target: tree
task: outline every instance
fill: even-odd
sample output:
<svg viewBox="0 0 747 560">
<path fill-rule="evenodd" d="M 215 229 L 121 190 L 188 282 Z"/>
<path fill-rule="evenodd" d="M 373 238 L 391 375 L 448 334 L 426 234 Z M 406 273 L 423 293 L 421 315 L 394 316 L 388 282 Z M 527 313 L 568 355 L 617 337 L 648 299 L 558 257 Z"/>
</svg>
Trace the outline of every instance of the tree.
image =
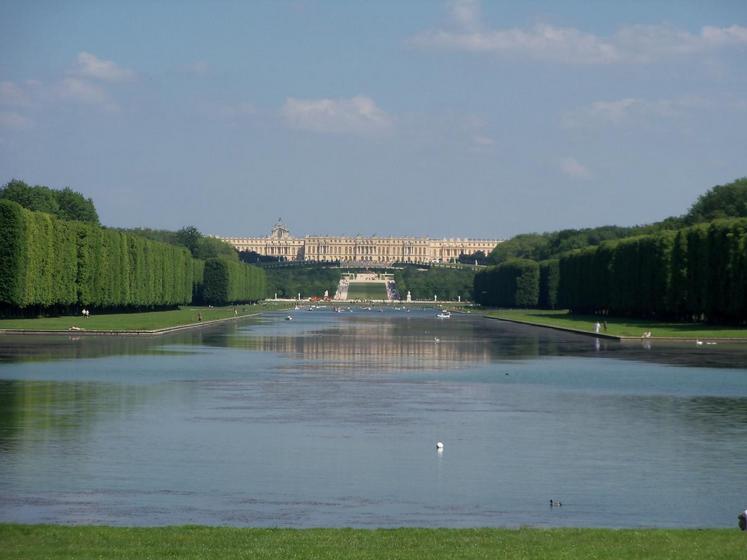
<svg viewBox="0 0 747 560">
<path fill-rule="evenodd" d="M 49 213 L 55 215 L 59 213 L 59 205 L 51 189 L 41 186 L 32 187 L 22 181 L 13 179 L 0 190 L 0 198 L 14 201 L 29 210 Z"/>
<path fill-rule="evenodd" d="M 684 218 L 685 223 L 689 225 L 721 218 L 732 217 L 747 217 L 747 176 L 728 184 L 716 186 L 700 196 L 687 213 Z"/>
<path fill-rule="evenodd" d="M 191 226 L 186 226 L 177 231 L 176 236 L 176 242 L 186 247 L 192 253 L 193 257 L 197 257 L 197 254 L 202 236 L 202 235 L 196 227 L 189 225 Z"/>
<path fill-rule="evenodd" d="M 91 198 L 86 198 L 81 194 L 72 190 L 71 188 L 67 187 L 59 191 L 55 191 L 59 209 L 57 215 L 60 219 L 67 220 L 74 220 L 99 224 L 99 218 L 93 202 Z"/>
<path fill-rule="evenodd" d="M 14 179 L 0 189 L 0 199 L 12 200 L 29 210 L 48 213 L 62 220 L 88 222 L 98 224 L 99 220 L 93 201 L 68 187 L 61 190 L 57 190 L 44 186 L 39 185 L 31 187 L 22 181 Z"/>
</svg>

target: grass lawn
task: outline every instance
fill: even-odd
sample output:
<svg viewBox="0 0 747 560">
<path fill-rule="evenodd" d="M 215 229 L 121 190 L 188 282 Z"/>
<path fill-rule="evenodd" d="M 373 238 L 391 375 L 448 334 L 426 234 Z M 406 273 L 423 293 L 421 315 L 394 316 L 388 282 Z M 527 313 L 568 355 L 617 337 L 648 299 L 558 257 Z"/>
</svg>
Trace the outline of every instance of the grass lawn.
<svg viewBox="0 0 747 560">
<path fill-rule="evenodd" d="M 86 526 L 15 525 L 0 525 L 0 559 L 137 559 L 141 558 L 218 559 L 430 559 L 526 559 L 611 560 L 642 559 L 717 560 L 744 559 L 747 554 L 747 537 L 737 529 L 680 530 L 540 529 L 394 529 L 365 530 L 351 529 L 311 529 L 307 530 L 224 528 L 191 526 L 150 528 L 122 528 Z"/>
<path fill-rule="evenodd" d="M 93 314 L 87 319 L 80 316 L 45 317 L 25 319 L 0 319 L 0 329 L 47 330 L 67 331 L 72 326 L 87 330 L 126 331 L 143 330 L 153 330 L 189 324 L 198 322 L 198 314 L 205 321 L 235 317 L 234 308 L 238 311 L 238 315 L 245 315 L 286 308 L 293 304 L 269 302 L 253 305 L 244 305 L 208 308 L 210 307 L 184 306 L 176 310 L 109 314 Z"/>
<path fill-rule="evenodd" d="M 386 300 L 387 298 L 386 287 L 384 283 L 368 282 L 357 282 L 353 283 L 350 283 L 348 289 L 348 300 Z"/>
<path fill-rule="evenodd" d="M 699 338 L 720 338 L 747 339 L 747 328 L 730 327 L 704 324 L 700 323 L 682 323 L 607 317 L 607 331 L 601 330 L 603 334 L 621 336 L 640 337 L 644 331 L 651 331 L 653 338 L 664 337 L 676 337 L 692 339 Z M 486 310 L 482 313 L 487 316 L 537 324 L 594 332 L 594 326 L 597 321 L 603 322 L 603 318 L 595 315 L 572 315 L 566 310 L 553 311 L 549 310 L 539 310 L 502 309 L 498 310 Z"/>
</svg>

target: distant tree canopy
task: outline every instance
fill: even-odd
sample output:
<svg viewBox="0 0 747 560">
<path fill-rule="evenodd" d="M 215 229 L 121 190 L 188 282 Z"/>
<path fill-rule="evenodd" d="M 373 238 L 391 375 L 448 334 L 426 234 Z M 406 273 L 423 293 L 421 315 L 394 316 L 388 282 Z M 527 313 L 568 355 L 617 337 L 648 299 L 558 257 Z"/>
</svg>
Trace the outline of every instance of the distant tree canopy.
<svg viewBox="0 0 747 560">
<path fill-rule="evenodd" d="M 658 232 L 675 230 L 686 226 L 722 218 L 739 217 L 747 217 L 747 178 L 741 178 L 731 183 L 714 187 L 702 195 L 698 199 L 684 216 L 673 216 L 652 224 L 632 227 L 606 226 L 582 229 L 569 229 L 553 232 L 520 234 L 496 246 L 487 259 L 492 264 L 500 264 L 512 258 L 523 258 L 539 261 L 558 258 L 568 252 L 586 247 L 596 247 L 604 242 L 636 236 L 653 234 Z"/>
<path fill-rule="evenodd" d="M 145 228 L 137 228 L 121 230 L 127 233 L 135 234 L 148 239 L 185 247 L 189 250 L 194 258 L 205 260 L 212 258 L 225 258 L 238 262 L 238 253 L 233 246 L 217 238 L 205 236 L 194 226 L 186 226 L 177 231 L 161 230 Z"/>
<path fill-rule="evenodd" d="M 496 246 L 489 256 L 489 261 L 493 264 L 500 264 L 513 258 L 529 259 L 539 261 L 554 258 L 566 252 L 584 247 L 599 245 L 604 241 L 622 238 L 641 233 L 644 228 L 635 227 L 602 226 L 602 227 L 582 229 L 568 229 L 555 232 L 538 234 L 534 233 L 518 235 Z"/>
<path fill-rule="evenodd" d="M 463 254 L 458 257 L 458 262 L 464 264 L 469 264 L 484 265 L 488 263 L 488 258 L 486 254 L 482 251 L 477 251 L 471 254 Z"/>
<path fill-rule="evenodd" d="M 248 264 L 267 263 L 272 263 L 279 262 L 279 257 L 268 255 L 262 255 L 254 251 L 241 251 L 239 254 L 239 259 L 243 262 Z M 284 260 L 284 256 L 282 259 Z"/>
<path fill-rule="evenodd" d="M 14 179 L 10 181 L 0 189 L 0 199 L 10 200 L 29 210 L 48 213 L 62 220 L 72 220 L 99 224 L 99 218 L 92 200 L 67 187 L 61 190 L 52 189 L 42 185 L 30 186 L 22 181 Z"/>
<path fill-rule="evenodd" d="M 728 184 L 716 186 L 700 196 L 683 218 L 684 222 L 688 225 L 710 221 L 721 218 L 740 217 L 747 217 L 747 176 Z"/>
<path fill-rule="evenodd" d="M 414 300 L 432 300 L 436 295 L 439 300 L 456 300 L 460 297 L 462 301 L 472 300 L 472 291 L 475 272 L 474 267 L 451 268 L 433 266 L 426 269 L 411 265 L 395 270 L 395 281 L 400 297 L 405 298 L 408 290 Z"/>
</svg>

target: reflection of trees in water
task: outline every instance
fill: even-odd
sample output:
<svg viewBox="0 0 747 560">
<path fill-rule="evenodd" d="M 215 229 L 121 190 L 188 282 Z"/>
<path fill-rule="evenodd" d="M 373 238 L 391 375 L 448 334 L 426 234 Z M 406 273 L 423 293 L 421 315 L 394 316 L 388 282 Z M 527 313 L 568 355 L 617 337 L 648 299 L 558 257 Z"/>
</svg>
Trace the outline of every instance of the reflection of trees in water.
<svg viewBox="0 0 747 560">
<path fill-rule="evenodd" d="M 110 336 L 70 335 L 0 335 L 0 363 L 11 362 L 46 361 L 60 359 L 94 358 L 121 355 L 174 354 L 174 350 L 164 349 L 163 345 L 200 345 L 204 339 L 215 335 L 210 331 L 194 330 L 170 335 L 156 336 L 128 336 L 114 335 Z"/>
<path fill-rule="evenodd" d="M 103 417 L 122 417 L 140 408 L 146 401 L 159 398 L 166 387 L 157 385 L 131 385 L 89 382 L 23 381 L 0 381 L 0 444 L 5 450 L 22 442 L 52 440 L 78 439 L 92 428 Z"/>
</svg>

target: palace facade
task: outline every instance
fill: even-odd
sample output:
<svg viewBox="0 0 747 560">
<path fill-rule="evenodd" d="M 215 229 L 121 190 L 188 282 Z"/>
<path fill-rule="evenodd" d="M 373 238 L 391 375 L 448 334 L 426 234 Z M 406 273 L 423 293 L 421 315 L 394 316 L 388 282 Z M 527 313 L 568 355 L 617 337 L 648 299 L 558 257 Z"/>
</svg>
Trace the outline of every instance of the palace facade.
<svg viewBox="0 0 747 560">
<path fill-rule="evenodd" d="M 390 264 L 395 262 L 424 263 L 446 263 L 455 261 L 462 255 L 469 255 L 479 251 L 489 254 L 501 240 L 449 239 L 436 239 L 413 237 L 315 236 L 293 237 L 282 221 L 278 221 L 272 229 L 271 235 L 264 237 L 219 237 L 224 241 L 232 245 L 239 251 L 252 251 L 262 255 L 270 256 L 289 261 L 333 261 L 363 263 Z"/>
</svg>

